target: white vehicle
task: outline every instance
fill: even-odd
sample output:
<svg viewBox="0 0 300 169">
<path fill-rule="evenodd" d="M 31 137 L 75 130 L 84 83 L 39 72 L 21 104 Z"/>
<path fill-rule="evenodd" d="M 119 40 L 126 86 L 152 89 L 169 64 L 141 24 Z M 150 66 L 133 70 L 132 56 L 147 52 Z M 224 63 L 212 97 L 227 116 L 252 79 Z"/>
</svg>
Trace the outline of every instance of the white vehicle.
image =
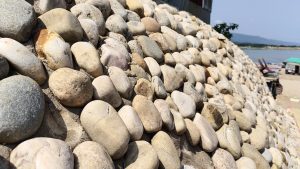
<svg viewBox="0 0 300 169">
<path fill-rule="evenodd" d="M 285 73 L 288 74 L 294 74 L 295 72 L 295 68 L 297 67 L 293 64 L 287 63 L 285 67 Z"/>
</svg>

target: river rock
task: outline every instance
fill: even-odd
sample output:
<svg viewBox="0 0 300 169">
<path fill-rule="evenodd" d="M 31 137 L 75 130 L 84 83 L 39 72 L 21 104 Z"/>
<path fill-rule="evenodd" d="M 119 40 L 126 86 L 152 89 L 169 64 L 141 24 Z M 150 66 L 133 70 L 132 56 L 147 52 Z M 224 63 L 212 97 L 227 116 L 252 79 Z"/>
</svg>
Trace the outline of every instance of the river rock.
<svg viewBox="0 0 300 169">
<path fill-rule="evenodd" d="M 159 47 L 156 43 L 156 42 L 150 39 L 149 37 L 145 36 L 139 36 L 137 40 L 139 44 L 142 48 L 143 52 L 145 56 L 154 58 L 158 63 L 161 63 L 163 60 L 163 53 Z"/>
<path fill-rule="evenodd" d="M 95 142 L 91 141 L 87 141 L 80 144 L 75 148 L 73 152 L 75 157 L 75 169 L 82 169 L 86 168 L 93 169 L 113 169 L 115 168 L 112 160 L 108 153 L 103 146 Z"/>
<path fill-rule="evenodd" d="M 142 35 L 145 34 L 146 30 L 144 24 L 138 21 L 129 21 L 128 23 L 127 21 L 128 31 L 128 32 L 132 34 L 134 36 L 138 35 Z"/>
<path fill-rule="evenodd" d="M 141 16 L 143 16 L 144 13 L 143 4 L 141 0 L 126 0 L 126 5 L 128 6 L 129 10 L 133 11 L 137 13 Z"/>
<path fill-rule="evenodd" d="M 179 22 L 178 24 L 178 28 L 179 32 L 183 34 L 184 35 L 194 35 L 192 36 L 196 35 L 197 31 L 197 28 L 193 25 L 189 23 L 185 22 Z"/>
<path fill-rule="evenodd" d="M 156 76 L 160 77 L 161 73 L 160 66 L 157 62 L 156 60 L 151 57 L 147 57 L 144 59 L 146 63 L 148 68 L 151 75 L 152 76 Z"/>
<path fill-rule="evenodd" d="M 160 163 L 160 167 L 163 168 L 169 168 L 176 169 L 180 169 L 180 160 L 175 146 L 173 142 L 168 134 L 162 131 L 160 131 L 152 138 L 151 143 L 156 152 L 157 152 Z"/>
<path fill-rule="evenodd" d="M 127 12 L 127 17 L 128 21 L 136 21 L 140 22 L 141 20 L 140 16 L 135 12 L 130 10 L 126 10 Z"/>
<path fill-rule="evenodd" d="M 251 131 L 251 124 L 249 120 L 242 112 L 238 111 L 233 111 L 233 113 L 236 119 L 236 121 L 238 124 L 241 130 L 248 132 Z"/>
<path fill-rule="evenodd" d="M 39 19 L 45 26 L 48 30 L 58 33 L 65 41 L 73 43 L 81 40 L 83 36 L 83 31 L 79 21 L 78 20 L 72 13 L 64 9 L 60 8 L 56 8 L 49 11 L 40 16 L 39 15 Z"/>
<path fill-rule="evenodd" d="M 50 88 L 52 92 L 63 105 L 73 107 L 79 107 L 83 106 L 92 99 L 93 93 L 93 87 L 89 77 L 86 74 L 79 71 L 73 70 L 69 68 L 61 68 L 53 72 L 49 78 L 49 88 Z"/>
<path fill-rule="evenodd" d="M 174 120 L 172 115 L 170 111 L 168 103 L 164 100 L 160 99 L 158 99 L 154 101 L 154 104 L 159 112 L 161 116 L 163 124 L 169 131 L 172 131 L 174 128 Z"/>
<path fill-rule="evenodd" d="M 206 69 L 199 65 L 189 65 L 189 69 L 193 74 L 195 78 L 196 82 L 198 82 L 205 83 L 206 79 L 205 70 Z"/>
<path fill-rule="evenodd" d="M 94 6 L 87 3 L 81 3 L 72 7 L 70 10 L 74 16 L 75 15 L 78 19 L 89 19 L 93 20 L 96 24 L 98 28 L 98 31 L 100 35 L 104 35 L 105 33 L 105 23 L 104 18 L 101 11 L 97 8 Z"/>
<path fill-rule="evenodd" d="M 70 169 L 74 169 L 74 160 L 73 153 L 65 142 L 57 139 L 42 137 L 38 138 L 34 138 L 23 142 L 16 147 L 12 152 L 10 157 L 10 161 L 15 167 L 20 169 L 35 168 L 51 168 Z"/>
<path fill-rule="evenodd" d="M 153 76 L 152 79 L 152 85 L 154 89 L 155 94 L 157 98 L 163 98 L 163 99 L 167 97 L 167 93 L 164 85 L 160 78 L 157 76 Z"/>
<path fill-rule="evenodd" d="M 282 154 L 277 148 L 271 147 L 269 150 L 272 155 L 272 163 L 276 165 L 277 167 L 281 168 L 283 164 L 283 161 L 284 159 Z"/>
<path fill-rule="evenodd" d="M 218 110 L 216 106 L 213 104 L 209 103 L 205 103 L 203 108 L 201 112 L 201 115 L 207 119 L 207 120 L 215 130 L 217 130 L 221 127 L 223 126 L 224 122 L 223 123 L 223 118 L 221 114 Z"/>
<path fill-rule="evenodd" d="M 65 67 L 72 68 L 73 68 L 73 62 L 70 47 L 70 45 L 63 40 L 57 33 L 53 32 L 50 31 L 46 29 L 42 29 L 39 33 L 36 42 L 35 47 L 39 57 L 46 61 L 48 67 L 54 70 Z"/>
<path fill-rule="evenodd" d="M 218 89 L 220 93 L 225 94 L 232 94 L 233 91 L 231 86 L 228 80 L 223 80 L 219 81 L 216 85 L 216 86 Z"/>
<path fill-rule="evenodd" d="M 270 167 L 268 163 L 255 147 L 249 144 L 245 143 L 244 143 L 242 147 L 242 154 L 243 156 L 251 158 L 255 163 L 256 164 L 256 168 L 259 169 L 270 169 Z"/>
<path fill-rule="evenodd" d="M 0 140 L 1 143 L 14 143 L 25 139 L 33 135 L 37 131 L 41 124 L 43 119 L 44 113 L 44 109 L 45 105 L 43 93 L 37 83 L 28 77 L 20 75 L 15 75 L 17 76 L 12 76 L 0 81 L 0 93 L 1 97 L 0 102 Z"/>
<path fill-rule="evenodd" d="M 9 69 L 9 63 L 8 65 L 7 59 L 3 58 L 5 57 L 0 56 L 0 80 L 1 80 L 7 77 L 7 76 L 9 72 L 10 67 Z"/>
<path fill-rule="evenodd" d="M 119 15 L 125 20 L 127 19 L 127 12 L 122 4 L 117 0 L 109 0 L 111 9 L 115 15 L 116 14 Z"/>
<path fill-rule="evenodd" d="M 175 69 L 171 67 L 166 65 L 162 65 L 161 68 L 161 73 L 162 71 L 164 85 L 166 89 L 167 92 L 172 92 L 177 89 L 180 88 L 183 83 L 183 77 L 178 75 L 178 74 L 175 70 Z"/>
<path fill-rule="evenodd" d="M 23 42 L 27 41 L 30 37 L 32 30 L 34 27 L 36 23 L 36 15 L 33 8 L 30 4 L 23 0 L 22 1 L 18 0 L 1 0 L 0 5 L 0 36 L 14 39 L 17 41 Z"/>
<path fill-rule="evenodd" d="M 137 113 L 141 120 L 143 124 L 144 128 L 146 132 L 151 133 L 156 132 L 160 130 L 162 126 L 162 119 L 159 112 L 152 101 L 147 99 L 145 96 L 137 95 L 134 98 L 132 103 L 133 107 Z"/>
<path fill-rule="evenodd" d="M 85 42 L 78 42 L 74 44 L 73 44 L 71 48 L 71 50 L 74 56 L 76 62 L 80 68 L 81 68 L 94 77 L 97 77 L 103 74 L 103 70 L 102 65 L 100 61 L 99 54 L 97 50 L 91 43 Z"/>
<path fill-rule="evenodd" d="M 196 106 L 194 101 L 191 96 L 188 95 L 182 92 L 177 91 L 173 91 L 171 95 L 172 98 L 174 102 L 177 106 L 180 112 L 184 118 L 193 118 L 196 112 Z"/>
<path fill-rule="evenodd" d="M 91 43 L 96 47 L 98 44 L 99 38 L 98 34 L 99 36 L 98 26 L 97 28 L 96 22 L 90 19 L 79 19 L 79 21 L 84 32 L 84 39 L 90 41 L 90 43 Z"/>
<path fill-rule="evenodd" d="M 98 8 L 102 13 L 104 17 L 105 18 L 107 18 L 110 14 L 111 12 L 111 8 L 109 0 L 75 0 L 75 2 L 76 4 L 83 3 L 89 4 L 94 6 Z"/>
<path fill-rule="evenodd" d="M 241 157 L 240 159 L 236 161 L 237 167 L 239 169 L 256 169 L 256 165 L 254 161 L 250 158 L 246 157 Z"/>
<path fill-rule="evenodd" d="M 126 153 L 130 136 L 128 131 L 124 123 L 116 111 L 112 106 L 105 102 L 100 100 L 95 100 L 86 105 L 82 111 L 80 118 L 81 123 L 84 128 L 92 140 L 104 146 L 110 156 L 114 159 L 118 159 Z"/>
<path fill-rule="evenodd" d="M 192 146 L 195 146 L 199 144 L 201 139 L 201 136 L 199 130 L 195 124 L 189 119 L 183 119 L 185 120 L 186 128 L 187 128 L 186 132 L 186 136 L 189 142 Z"/>
<path fill-rule="evenodd" d="M 127 56 L 128 53 L 126 50 L 127 53 L 122 53 L 117 49 L 113 48 L 113 47 L 106 44 L 103 44 L 101 47 L 102 55 L 100 59 L 102 64 L 109 67 L 112 66 L 118 67 L 122 69 L 123 70 L 127 70 L 128 68 L 128 63 L 129 61 Z"/>
<path fill-rule="evenodd" d="M 117 91 L 113 83 L 109 77 L 110 76 L 103 75 L 94 79 L 92 83 L 94 87 L 94 98 L 98 100 L 102 100 L 110 104 L 115 108 L 119 107 L 122 103 L 122 101 L 121 97 Z"/>
<path fill-rule="evenodd" d="M 171 112 L 173 116 L 174 120 L 175 131 L 177 135 L 181 135 L 185 133 L 187 129 L 186 126 L 183 116 L 177 111 L 173 109 L 171 109 Z"/>
<path fill-rule="evenodd" d="M 41 15 L 42 14 L 43 14 L 52 9 L 57 8 L 61 8 L 66 9 L 66 1 L 62 0 L 34 0 L 34 9 L 36 13 Z"/>
<path fill-rule="evenodd" d="M 258 150 L 260 150 L 264 148 L 268 145 L 268 134 L 266 130 L 259 126 L 255 127 L 257 128 L 253 128 L 251 133 L 250 134 L 250 139 L 251 145 L 255 146 Z"/>
<path fill-rule="evenodd" d="M 141 79 L 138 79 L 136 84 L 134 88 L 134 90 L 137 95 L 141 95 L 147 97 L 147 99 L 151 100 L 153 99 L 154 91 L 153 87 L 152 86 L 151 82 L 143 78 L 139 78 Z"/>
<path fill-rule="evenodd" d="M 149 35 L 150 38 L 155 41 L 163 52 L 167 52 L 171 49 L 169 49 L 170 47 L 168 43 L 163 35 L 164 34 L 158 33 L 153 33 Z M 171 47 L 172 49 L 172 46 Z"/>
<path fill-rule="evenodd" d="M 146 18 L 142 18 L 141 21 L 144 25 L 146 29 L 147 32 L 159 32 L 160 30 L 160 26 L 158 22 L 153 18 L 149 17 L 144 17 Z"/>
<path fill-rule="evenodd" d="M 128 27 L 126 23 L 123 18 L 119 15 L 118 14 L 114 14 L 114 15 L 109 16 L 106 21 L 105 26 L 109 31 L 122 34 L 125 34 L 128 29 Z"/>
<path fill-rule="evenodd" d="M 122 97 L 126 98 L 130 98 L 133 92 L 133 87 L 131 83 L 129 78 L 127 76 L 125 72 L 121 69 L 117 67 L 111 66 L 108 70 L 109 76 L 114 85 L 116 89 Z"/>
<path fill-rule="evenodd" d="M 17 70 L 20 73 L 24 75 L 28 76 L 33 79 L 39 84 L 41 85 L 42 84 L 46 81 L 47 77 L 46 78 L 46 73 L 40 60 L 31 52 L 24 46 L 20 43 L 12 39 L 6 38 L 1 38 L 0 41 L 0 56 L 6 58 L 13 68 Z"/>
<path fill-rule="evenodd" d="M 131 142 L 128 147 L 128 150 L 124 159 L 125 159 L 125 168 L 128 169 L 134 169 L 138 168 L 149 169 L 154 169 L 158 168 L 159 164 L 159 161 L 158 156 L 155 150 L 154 149 L 148 142 L 144 141 L 134 141 L 136 142 Z"/>
<path fill-rule="evenodd" d="M 196 125 L 200 132 L 201 137 L 202 147 L 206 152 L 213 152 L 217 147 L 218 143 L 218 139 L 216 134 L 214 130 L 207 120 L 201 115 L 198 113 L 196 113 L 196 114 L 193 121 L 195 125 Z"/>
<path fill-rule="evenodd" d="M 215 167 L 215 169 L 238 169 L 235 161 L 232 155 L 228 152 L 227 151 L 220 148 L 218 149 L 217 149 L 212 157 L 213 163 Z"/>
<path fill-rule="evenodd" d="M 125 105 L 127 106 L 123 106 L 118 112 L 119 115 L 123 121 L 126 126 L 128 130 L 132 141 L 140 140 L 143 134 L 143 125 L 139 117 L 133 108 L 134 107 L 129 106 Z"/>
</svg>

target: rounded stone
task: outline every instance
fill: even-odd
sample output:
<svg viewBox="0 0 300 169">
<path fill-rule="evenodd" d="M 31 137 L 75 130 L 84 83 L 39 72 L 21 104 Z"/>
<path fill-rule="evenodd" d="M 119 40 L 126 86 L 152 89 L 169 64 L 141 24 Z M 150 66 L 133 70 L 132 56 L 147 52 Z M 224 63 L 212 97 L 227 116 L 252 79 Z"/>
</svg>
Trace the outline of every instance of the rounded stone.
<svg viewBox="0 0 300 169">
<path fill-rule="evenodd" d="M 217 148 L 218 144 L 218 139 L 216 134 L 214 130 L 207 120 L 201 115 L 198 113 L 196 113 L 196 114 L 193 121 L 195 125 L 196 125 L 200 132 L 201 136 L 202 148 L 207 152 L 212 152 Z"/>
<path fill-rule="evenodd" d="M 125 161 L 125 168 L 128 169 L 135 169 L 139 168 L 148 169 L 155 169 L 159 167 L 159 161 L 158 156 L 155 150 L 154 149 L 148 142 L 144 141 L 134 141 L 136 142 L 131 142 L 128 147 L 128 150 L 124 159 Z"/>
<path fill-rule="evenodd" d="M 257 169 L 270 169 L 270 167 L 268 163 L 257 149 L 253 146 L 249 144 L 245 143 L 244 143 L 242 147 L 242 155 L 246 157 L 250 158 L 255 162 L 256 166 Z"/>
<path fill-rule="evenodd" d="M 171 112 L 173 116 L 174 122 L 175 131 L 177 135 L 181 135 L 185 133 L 187 129 L 184 119 L 181 114 L 182 113 L 180 113 L 177 111 L 173 109 L 171 109 Z"/>
<path fill-rule="evenodd" d="M 66 1 L 64 0 L 34 0 L 34 8 L 35 12 L 41 15 L 42 14 L 43 14 L 48 11 L 55 8 L 61 8 L 66 9 Z"/>
<path fill-rule="evenodd" d="M 89 19 L 93 20 L 96 24 L 98 28 L 98 31 L 100 35 L 104 35 L 105 33 L 105 21 L 101 11 L 97 8 L 94 6 L 87 3 L 81 3 L 74 6 L 70 9 L 71 13 L 77 17 L 79 19 Z"/>
<path fill-rule="evenodd" d="M 218 110 L 216 106 L 216 105 L 209 103 L 204 103 L 204 106 L 201 112 L 201 115 L 205 117 L 207 120 L 212 126 L 215 130 L 217 130 L 222 127 L 224 123 L 223 122 L 223 118 L 221 114 Z"/>
<path fill-rule="evenodd" d="M 95 100 L 86 105 L 82 111 L 80 118 L 81 123 L 85 130 L 91 138 L 94 141 L 104 146 L 107 151 L 112 158 L 113 159 L 118 159 L 122 157 L 126 153 L 130 136 L 128 131 L 124 123 L 114 108 L 109 104 L 103 101 Z"/>
<path fill-rule="evenodd" d="M 114 169 L 114 165 L 112 160 L 108 153 L 107 152 L 104 147 L 97 143 L 92 141 L 86 141 L 76 146 L 73 152 L 75 157 L 75 169 L 83 169 L 87 168 L 92 169 Z"/>
<path fill-rule="evenodd" d="M 14 69 L 15 69 L 21 74 L 28 76 L 33 79 L 39 84 L 41 85 L 42 84 L 46 81 L 47 77 L 43 65 L 39 59 L 30 51 L 24 46 L 20 43 L 12 39 L 6 38 L 1 38 L 0 41 L 0 56 L 4 57 L 11 65 Z"/>
<path fill-rule="evenodd" d="M 28 77 L 20 75 L 16 75 L 7 78 L 0 81 L 0 97 L 1 95 L 0 104 L 0 143 L 14 143 L 25 139 L 33 135 L 37 131 L 41 124 L 43 119 L 44 113 L 44 109 L 45 105 L 43 93 L 38 84 L 33 80 Z"/>
<path fill-rule="evenodd" d="M 142 18 L 141 21 L 144 25 L 146 29 L 146 31 L 151 32 L 159 32 L 160 30 L 160 26 L 158 22 L 154 19 L 150 17 L 144 17 L 146 18 Z"/>
<path fill-rule="evenodd" d="M 154 105 L 155 105 L 157 109 L 160 113 L 162 120 L 164 126 L 170 131 L 172 131 L 174 128 L 174 122 L 173 117 L 170 111 L 168 103 L 166 101 L 161 99 L 158 99 L 154 101 Z"/>
<path fill-rule="evenodd" d="M 63 105 L 73 107 L 79 107 L 83 106 L 92 99 L 93 93 L 93 87 L 89 77 L 84 73 L 68 68 L 60 68 L 52 73 L 50 76 L 49 81 L 49 87 L 50 89 L 57 98 Z"/>
<path fill-rule="evenodd" d="M 189 119 L 184 119 L 185 121 L 186 126 L 187 130 L 186 132 L 186 136 L 189 142 L 192 146 L 195 146 L 199 144 L 201 139 L 201 136 L 199 130 L 195 124 Z"/>
<path fill-rule="evenodd" d="M 144 71 L 145 69 L 145 71 L 149 69 L 148 68 L 146 62 L 145 62 L 143 57 L 141 57 L 143 56 L 137 53 L 132 53 L 132 63 L 133 65 L 137 65 L 141 67 L 141 69 L 142 67 Z"/>
<path fill-rule="evenodd" d="M 174 102 L 177 106 L 179 110 L 179 111 L 184 118 L 193 118 L 196 112 L 196 106 L 194 101 L 191 96 L 188 95 L 182 92 L 177 91 L 173 91 L 171 95 L 172 98 Z"/>
<path fill-rule="evenodd" d="M 276 165 L 277 167 L 281 168 L 284 163 L 283 161 L 284 159 L 282 154 L 277 148 L 271 147 L 269 150 L 272 155 L 272 163 Z"/>
<path fill-rule="evenodd" d="M 169 50 L 173 49 L 171 45 L 170 47 L 167 40 L 166 42 L 165 36 L 164 38 L 163 34 L 159 33 L 153 33 L 148 36 L 157 43 L 160 48 L 164 53 L 169 51 Z"/>
<path fill-rule="evenodd" d="M 142 16 L 144 12 L 143 4 L 141 0 L 126 0 L 126 5 L 128 6 L 129 10 L 133 11 L 137 13 Z"/>
<path fill-rule="evenodd" d="M 127 21 L 128 31 L 128 32 L 132 34 L 133 36 L 145 34 L 146 30 L 144 24 L 138 21 L 129 21 L 128 23 Z"/>
<path fill-rule="evenodd" d="M 32 30 L 35 25 L 36 21 L 36 16 L 35 12 L 33 8 L 29 3 L 24 0 L 1 0 L 0 3 L 0 36 L 2 37 L 6 37 L 14 39 L 18 41 L 23 42 L 27 41 L 30 37 Z"/>
<path fill-rule="evenodd" d="M 114 14 L 114 15 L 109 16 L 106 21 L 105 26 L 109 31 L 122 34 L 126 33 L 126 32 L 128 29 L 128 27 L 126 23 L 123 18 L 119 15 L 118 14 Z"/>
<path fill-rule="evenodd" d="M 152 76 L 156 76 L 160 77 L 161 73 L 160 66 L 157 62 L 156 60 L 151 57 L 147 57 L 144 59 L 146 63 L 148 68 L 151 75 Z"/>
<path fill-rule="evenodd" d="M 42 29 L 38 34 L 35 47 L 38 55 L 41 59 L 46 60 L 48 67 L 54 70 L 65 67 L 72 68 L 73 68 L 73 62 L 70 47 L 70 45 L 63 40 L 57 33 L 53 32 L 50 31 L 46 29 Z"/>
<path fill-rule="evenodd" d="M 141 95 L 147 97 L 147 99 L 151 100 L 153 99 L 154 91 L 153 87 L 152 86 L 151 82 L 143 78 L 139 78 L 141 79 L 138 79 L 136 84 L 134 88 L 134 90 L 137 95 Z"/>
<path fill-rule="evenodd" d="M 256 169 L 256 165 L 254 161 L 250 158 L 246 157 L 241 157 L 240 159 L 236 161 L 237 167 L 239 169 Z"/>
<path fill-rule="evenodd" d="M 120 1 L 124 1 L 125 2 L 125 0 L 109 0 L 111 9 L 113 13 L 119 15 L 125 20 L 127 19 L 127 12 L 124 7 L 120 2 Z M 125 3 L 123 4 L 125 5 Z"/>
<path fill-rule="evenodd" d="M 233 157 L 230 153 L 225 150 L 218 148 L 220 149 L 217 149 L 212 157 L 212 159 L 215 169 L 238 169 L 235 161 Z"/>
<path fill-rule="evenodd" d="M 151 141 L 151 143 L 154 149 L 157 153 L 160 163 L 160 167 L 163 168 L 169 168 L 176 169 L 180 169 L 180 160 L 175 146 L 172 140 L 168 134 L 162 131 L 160 131 L 156 134 L 155 134 Z"/>
<path fill-rule="evenodd" d="M 99 54 L 97 50 L 91 43 L 87 42 L 76 42 L 78 43 L 74 43 L 71 47 L 71 50 L 74 56 L 76 62 L 80 68 L 81 68 L 94 77 L 97 77 L 103 74 L 103 68 L 101 63 Z"/>
<path fill-rule="evenodd" d="M 268 131 L 263 128 L 259 126 L 255 127 L 257 128 L 252 128 L 252 130 L 249 136 L 250 136 L 250 141 L 251 145 L 255 146 L 258 150 L 262 150 L 262 149 L 266 148 L 269 142 Z"/>
<path fill-rule="evenodd" d="M 143 134 L 143 129 L 144 131 L 143 125 L 139 117 L 133 108 L 133 107 L 126 105 L 127 106 L 123 106 L 118 112 L 119 115 L 123 121 L 127 128 L 129 132 L 131 140 L 133 141 L 140 140 Z"/>
<path fill-rule="evenodd" d="M 144 55 L 148 57 L 152 57 L 154 59 L 159 63 L 161 63 L 163 60 L 163 53 L 155 41 L 154 41 L 148 37 L 143 35 L 144 36 L 139 36 L 137 40 L 143 51 Z"/>
<path fill-rule="evenodd" d="M 81 40 L 83 36 L 83 31 L 79 21 L 78 20 L 72 13 L 64 9 L 60 8 L 56 8 L 49 11 L 40 16 L 39 15 L 39 19 L 45 26 L 48 30 L 58 33 L 65 41 L 73 43 Z"/>
<path fill-rule="evenodd" d="M 111 8 L 109 0 L 75 0 L 75 2 L 76 4 L 83 3 L 89 4 L 94 6 L 98 8 L 102 13 L 104 17 L 105 18 L 107 18 L 110 14 L 111 12 Z"/>
<path fill-rule="evenodd" d="M 166 65 L 162 65 L 161 68 L 161 70 L 163 78 L 164 85 L 167 92 L 172 92 L 177 89 L 180 88 L 183 83 L 183 77 L 178 75 L 178 74 L 175 70 L 175 69 L 171 67 Z"/>
<path fill-rule="evenodd" d="M 147 99 L 145 96 L 137 95 L 134 98 L 132 103 L 133 107 L 137 113 L 141 120 L 143 124 L 144 128 L 146 132 L 151 133 L 156 132 L 160 130 L 162 126 L 162 119 L 159 112 L 152 101 Z"/>
<path fill-rule="evenodd" d="M 90 43 L 91 43 L 96 47 L 98 45 L 99 37 L 99 33 L 98 28 L 96 24 L 93 20 L 89 19 L 79 19 L 79 21 L 84 32 L 84 39 L 90 41 Z"/>
<path fill-rule="evenodd" d="M 107 44 L 103 44 L 101 47 L 102 55 L 100 59 L 102 64 L 108 67 L 113 66 L 121 68 L 123 70 L 127 70 L 128 68 L 129 58 L 127 57 L 128 52 L 126 51 L 127 53 L 125 53 L 119 49 L 117 49 Z"/>
<path fill-rule="evenodd" d="M 111 80 L 109 76 L 103 75 L 94 79 L 92 83 L 94 87 L 94 98 L 98 100 L 102 100 L 109 103 L 110 104 L 115 108 L 119 107 L 122 103 L 122 101 L 121 97 L 117 91 Z"/>
<path fill-rule="evenodd" d="M 40 138 L 34 138 L 23 142 L 16 147 L 12 152 L 10 156 L 10 161 L 15 167 L 19 169 L 40 168 L 49 168 L 70 169 L 74 169 L 74 157 L 72 152 L 66 143 L 60 140 L 51 138 L 42 137 Z"/>
<path fill-rule="evenodd" d="M 108 73 L 110 78 L 114 85 L 116 89 L 120 94 L 122 97 L 127 98 L 129 99 L 132 95 L 133 91 L 133 87 L 132 84 L 126 74 L 123 70 L 117 67 L 111 66 L 110 68 L 109 66 Z"/>
<path fill-rule="evenodd" d="M 163 83 L 161 79 L 157 76 L 153 76 L 152 79 L 152 85 L 154 89 L 155 94 L 157 98 L 163 98 L 163 99 L 167 97 L 167 93 Z"/>
<path fill-rule="evenodd" d="M 7 76 L 9 72 L 9 65 L 7 61 L 7 59 L 3 58 L 5 57 L 0 56 L 0 80 L 1 80 L 7 77 Z"/>
</svg>

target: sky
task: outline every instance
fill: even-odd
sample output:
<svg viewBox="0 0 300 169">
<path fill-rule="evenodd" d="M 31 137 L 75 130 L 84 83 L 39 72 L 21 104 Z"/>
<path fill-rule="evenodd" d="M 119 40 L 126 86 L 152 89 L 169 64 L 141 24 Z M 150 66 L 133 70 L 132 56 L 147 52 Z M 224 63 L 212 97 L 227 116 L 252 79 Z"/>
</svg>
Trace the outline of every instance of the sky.
<svg viewBox="0 0 300 169">
<path fill-rule="evenodd" d="M 300 43 L 300 0 L 236 0 L 214 0 L 213 5 L 211 17 L 211 25 L 214 25 L 220 22 L 235 23 L 239 24 L 239 29 L 233 32 L 240 33 L 258 36 L 271 39 Z"/>
</svg>

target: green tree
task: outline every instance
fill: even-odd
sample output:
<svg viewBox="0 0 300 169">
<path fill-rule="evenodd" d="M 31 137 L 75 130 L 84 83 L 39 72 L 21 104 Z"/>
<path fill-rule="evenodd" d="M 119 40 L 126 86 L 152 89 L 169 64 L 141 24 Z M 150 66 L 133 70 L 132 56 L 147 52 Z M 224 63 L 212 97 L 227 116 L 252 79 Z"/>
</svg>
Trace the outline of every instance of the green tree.
<svg viewBox="0 0 300 169">
<path fill-rule="evenodd" d="M 238 29 L 238 26 L 240 25 L 233 23 L 228 24 L 224 22 L 225 23 L 216 24 L 214 27 L 214 29 L 218 32 L 222 34 L 229 39 L 231 39 L 232 35 L 233 34 L 229 31 L 233 30 Z"/>
</svg>

